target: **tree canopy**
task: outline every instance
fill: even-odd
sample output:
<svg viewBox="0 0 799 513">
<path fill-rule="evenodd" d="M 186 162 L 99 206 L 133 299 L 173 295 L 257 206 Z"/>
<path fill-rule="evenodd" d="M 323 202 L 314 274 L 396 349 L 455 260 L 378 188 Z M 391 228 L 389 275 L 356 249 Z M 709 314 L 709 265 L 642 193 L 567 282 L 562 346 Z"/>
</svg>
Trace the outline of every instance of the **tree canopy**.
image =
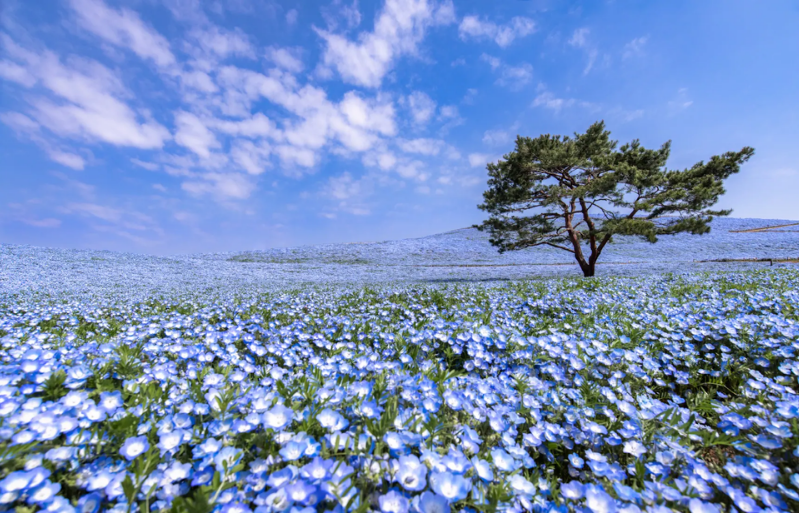
<svg viewBox="0 0 799 513">
<path fill-rule="evenodd" d="M 672 142 L 667 142 L 658 149 L 645 149 L 637 139 L 618 148 L 602 121 L 592 124 L 584 134 L 575 133 L 574 137 L 542 135 L 534 139 L 517 136 L 515 150 L 496 162 L 487 164 L 489 179 L 481 208 L 491 216 L 476 228 L 490 233 L 490 242 L 502 252 L 546 245 L 572 253 L 586 276 L 594 276 L 597 259 L 615 234 L 637 236 L 654 243 L 659 236 L 680 233 L 703 234 L 709 232 L 713 216 L 729 215 L 732 210 L 709 210 L 724 192 L 723 182 L 755 153 L 751 147 L 711 157 L 708 162 L 701 161 L 684 170 L 671 170 L 666 168 Z"/>
</svg>

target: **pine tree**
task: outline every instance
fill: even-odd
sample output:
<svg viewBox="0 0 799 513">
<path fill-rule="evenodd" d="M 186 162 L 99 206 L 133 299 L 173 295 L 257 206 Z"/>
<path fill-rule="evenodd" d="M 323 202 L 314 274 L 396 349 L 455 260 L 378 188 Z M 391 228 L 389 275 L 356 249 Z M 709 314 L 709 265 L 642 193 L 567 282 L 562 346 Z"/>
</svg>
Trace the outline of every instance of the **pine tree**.
<svg viewBox="0 0 799 513">
<path fill-rule="evenodd" d="M 491 216 L 476 228 L 489 232 L 491 242 L 501 252 L 546 245 L 572 253 L 586 277 L 594 276 L 597 259 L 615 234 L 637 236 L 654 243 L 659 235 L 669 235 L 683 232 L 702 234 L 709 232 L 713 216 L 730 215 L 730 210 L 709 210 L 724 192 L 723 182 L 755 153 L 751 147 L 713 157 L 706 163 L 701 161 L 686 170 L 668 170 L 665 165 L 670 153 L 670 141 L 655 150 L 645 149 L 637 139 L 618 148 L 602 121 L 594 123 L 583 135 L 575 133 L 574 137 L 543 135 L 536 138 L 516 137 L 515 150 L 495 163 L 488 163 L 489 180 L 480 209 Z"/>
</svg>

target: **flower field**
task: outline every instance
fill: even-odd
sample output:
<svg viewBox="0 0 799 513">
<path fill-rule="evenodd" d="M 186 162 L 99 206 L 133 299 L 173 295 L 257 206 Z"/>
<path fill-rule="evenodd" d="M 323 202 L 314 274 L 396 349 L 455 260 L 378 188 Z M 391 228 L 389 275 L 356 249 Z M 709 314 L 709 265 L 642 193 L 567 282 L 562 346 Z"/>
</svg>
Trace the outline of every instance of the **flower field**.
<svg viewBox="0 0 799 513">
<path fill-rule="evenodd" d="M 333 244 L 230 253 L 156 256 L 105 251 L 44 248 L 0 244 L 0 293 L 38 293 L 76 296 L 141 298 L 162 294 L 173 295 L 189 290 L 281 290 L 309 286 L 341 286 L 394 283 L 482 283 L 544 277 L 568 277 L 581 273 L 572 254 L 546 246 L 501 254 L 488 242 L 488 234 L 472 229 L 462 229 L 420 238 L 357 244 Z M 598 265 L 598 276 L 637 276 L 649 274 L 661 275 L 667 272 L 748 270 L 768 267 L 761 262 L 698 262 L 703 260 L 775 258 L 799 259 L 799 227 L 795 226 L 760 232 L 739 231 L 792 223 L 785 220 L 715 218 L 711 232 L 701 236 L 688 235 L 664 236 L 654 245 L 633 237 L 616 237 L 603 253 Z"/>
<path fill-rule="evenodd" d="M 117 274 L 137 286 L 82 289 L 80 266 L 39 290 L 32 285 L 53 273 L 28 262 L 21 276 L 5 271 L 5 289 L 0 298 L 0 510 L 66 512 L 248 512 L 379 511 L 383 513 L 473 511 L 691 512 L 799 510 L 799 270 L 794 266 L 743 272 L 545 280 L 451 286 L 416 284 L 263 290 L 209 285 L 208 280 L 185 290 L 160 288 L 153 263 L 151 283 Z"/>
</svg>

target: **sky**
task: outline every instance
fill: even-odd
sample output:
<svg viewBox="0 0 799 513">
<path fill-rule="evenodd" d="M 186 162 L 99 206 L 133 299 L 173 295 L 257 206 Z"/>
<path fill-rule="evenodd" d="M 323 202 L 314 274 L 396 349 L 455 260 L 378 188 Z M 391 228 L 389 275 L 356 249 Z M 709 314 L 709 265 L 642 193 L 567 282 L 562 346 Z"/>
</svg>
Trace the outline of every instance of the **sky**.
<svg viewBox="0 0 799 513">
<path fill-rule="evenodd" d="M 0 243 L 167 254 L 249 250 L 310 244 L 388 240 L 433 234 L 479 223 L 486 215 L 477 208 L 486 187 L 486 164 L 511 151 L 516 135 L 574 134 L 600 119 L 620 144 L 638 138 L 646 148 L 673 141 L 669 168 L 682 169 L 721 153 L 752 145 L 756 155 L 728 180 L 718 208 L 731 208 L 735 217 L 799 219 L 799 71 L 795 53 L 799 45 L 799 2 L 714 1 L 396 0 L 294 0 L 125 0 L 2 0 L 0 18 Z"/>
</svg>

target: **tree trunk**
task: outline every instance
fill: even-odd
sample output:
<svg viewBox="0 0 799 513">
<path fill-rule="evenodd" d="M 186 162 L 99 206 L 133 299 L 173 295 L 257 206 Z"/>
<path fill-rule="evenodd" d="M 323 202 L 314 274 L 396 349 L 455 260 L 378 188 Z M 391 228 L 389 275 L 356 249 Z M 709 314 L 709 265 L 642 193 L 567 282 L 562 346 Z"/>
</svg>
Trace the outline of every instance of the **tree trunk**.
<svg viewBox="0 0 799 513">
<path fill-rule="evenodd" d="M 587 263 L 586 265 L 582 266 L 581 265 L 584 275 L 584 277 L 594 277 L 595 273 L 595 263 Z"/>
</svg>

